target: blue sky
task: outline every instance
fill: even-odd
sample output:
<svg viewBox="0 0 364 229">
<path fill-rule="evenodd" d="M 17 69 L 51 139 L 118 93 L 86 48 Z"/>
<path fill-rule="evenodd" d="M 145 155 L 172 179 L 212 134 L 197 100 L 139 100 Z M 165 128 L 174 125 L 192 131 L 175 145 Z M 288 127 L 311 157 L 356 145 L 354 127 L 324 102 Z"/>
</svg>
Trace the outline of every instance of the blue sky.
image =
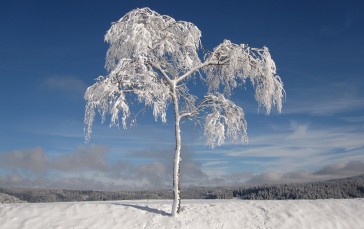
<svg viewBox="0 0 364 229">
<path fill-rule="evenodd" d="M 0 166 L 0 187 L 33 187 L 110 190 L 172 188 L 172 165 L 174 146 L 172 115 L 167 124 L 155 123 L 150 112 L 140 118 L 136 127 L 126 130 L 111 128 L 97 119 L 90 143 L 84 144 L 83 128 L 84 106 L 83 94 L 99 75 L 105 75 L 104 62 L 108 46 L 102 39 L 110 25 L 132 9 L 146 6 L 162 14 L 193 23 L 202 31 L 202 41 L 204 48 L 211 50 L 226 38 L 236 43 L 245 43 L 255 47 L 268 46 L 284 84 L 287 96 L 281 114 L 274 112 L 268 116 L 258 112 L 257 104 L 248 89 L 235 94 L 233 100 L 243 106 L 248 124 L 249 143 L 245 145 L 228 143 L 213 150 L 205 146 L 202 132 L 187 122 L 183 124 L 182 131 L 183 142 L 182 185 L 229 185 L 311 181 L 356 175 L 364 173 L 364 36 L 364 3 L 360 1 L 212 1 L 174 1 L 160 0 L 110 1 L 53 0 L 43 1 L 13 0 L 0 3 Z"/>
</svg>

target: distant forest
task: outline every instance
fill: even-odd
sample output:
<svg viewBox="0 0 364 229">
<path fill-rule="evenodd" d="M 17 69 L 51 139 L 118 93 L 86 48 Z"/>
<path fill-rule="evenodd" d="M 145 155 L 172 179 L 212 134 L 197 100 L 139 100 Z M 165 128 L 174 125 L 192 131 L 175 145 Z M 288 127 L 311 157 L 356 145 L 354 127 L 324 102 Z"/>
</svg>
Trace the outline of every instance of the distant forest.
<svg viewBox="0 0 364 229">
<path fill-rule="evenodd" d="M 297 184 L 291 184 L 269 185 L 246 187 L 203 187 L 186 189 L 182 190 L 182 199 L 227 199 L 238 198 L 248 200 L 276 200 L 299 199 L 326 199 L 331 198 L 336 199 L 359 198 L 364 198 L 364 174 L 362 175 L 348 178 L 316 182 Z M 86 191 L 58 189 L 14 189 L 0 188 L 0 203 L 23 202 L 29 202 L 33 203 L 42 202 L 59 202 L 82 201 L 100 201 L 123 200 L 150 199 L 173 199 L 173 194 L 171 190 L 141 191 L 122 191 L 118 192 L 96 191 Z"/>
</svg>

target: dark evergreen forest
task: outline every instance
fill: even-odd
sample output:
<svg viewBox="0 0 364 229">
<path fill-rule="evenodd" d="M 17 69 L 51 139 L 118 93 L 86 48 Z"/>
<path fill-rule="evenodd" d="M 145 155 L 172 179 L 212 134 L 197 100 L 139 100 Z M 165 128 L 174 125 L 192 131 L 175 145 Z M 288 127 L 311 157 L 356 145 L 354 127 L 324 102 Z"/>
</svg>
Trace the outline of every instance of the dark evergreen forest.
<svg viewBox="0 0 364 229">
<path fill-rule="evenodd" d="M 363 175 L 341 179 L 298 184 L 287 184 L 238 187 L 197 187 L 182 190 L 182 199 L 229 199 L 236 198 L 248 200 L 277 200 L 300 199 L 326 199 L 331 198 L 335 199 L 358 198 L 364 198 L 364 173 Z M 66 189 L 16 189 L 0 188 L 0 203 L 17 202 L 59 202 L 82 201 L 101 201 L 124 200 L 149 199 L 173 199 L 173 194 L 171 190 L 137 191 L 122 191 L 118 192 L 96 191 L 64 190 Z"/>
</svg>

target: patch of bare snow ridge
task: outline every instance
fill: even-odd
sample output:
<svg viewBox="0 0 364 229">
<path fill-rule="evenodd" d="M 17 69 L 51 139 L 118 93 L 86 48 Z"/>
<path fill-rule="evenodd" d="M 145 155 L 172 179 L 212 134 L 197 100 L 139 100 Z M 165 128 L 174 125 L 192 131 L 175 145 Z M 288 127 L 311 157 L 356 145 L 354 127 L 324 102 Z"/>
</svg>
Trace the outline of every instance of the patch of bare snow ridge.
<svg viewBox="0 0 364 229">
<path fill-rule="evenodd" d="M 364 229 L 364 199 L 292 200 L 272 200 L 248 201 L 235 199 L 233 200 L 182 200 L 182 212 L 174 218 L 169 215 L 172 200 L 155 200 L 87 202 L 51 203 L 26 203 L 0 204 L 0 228 L 4 229 L 21 228 L 72 228 L 76 229 L 101 228 L 125 228 L 129 229 L 150 228 L 160 229 L 165 228 L 210 229 L 259 228 L 277 228 L 282 229 L 287 228 L 327 228 Z"/>
</svg>

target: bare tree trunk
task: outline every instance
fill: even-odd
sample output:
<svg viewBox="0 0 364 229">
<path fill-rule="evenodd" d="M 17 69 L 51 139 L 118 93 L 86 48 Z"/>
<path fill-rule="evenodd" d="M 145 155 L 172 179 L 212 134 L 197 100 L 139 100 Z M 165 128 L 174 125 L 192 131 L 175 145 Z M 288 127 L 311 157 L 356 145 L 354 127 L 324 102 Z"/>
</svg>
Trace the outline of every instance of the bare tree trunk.
<svg viewBox="0 0 364 229">
<path fill-rule="evenodd" d="M 174 162 L 173 184 L 174 201 L 173 202 L 171 215 L 174 216 L 178 213 L 180 212 L 181 203 L 180 192 L 180 173 L 181 151 L 181 143 L 180 122 L 180 117 L 178 104 L 178 100 L 174 84 L 172 93 L 173 93 L 174 112 L 175 116 L 175 132 L 176 144 Z"/>
</svg>

